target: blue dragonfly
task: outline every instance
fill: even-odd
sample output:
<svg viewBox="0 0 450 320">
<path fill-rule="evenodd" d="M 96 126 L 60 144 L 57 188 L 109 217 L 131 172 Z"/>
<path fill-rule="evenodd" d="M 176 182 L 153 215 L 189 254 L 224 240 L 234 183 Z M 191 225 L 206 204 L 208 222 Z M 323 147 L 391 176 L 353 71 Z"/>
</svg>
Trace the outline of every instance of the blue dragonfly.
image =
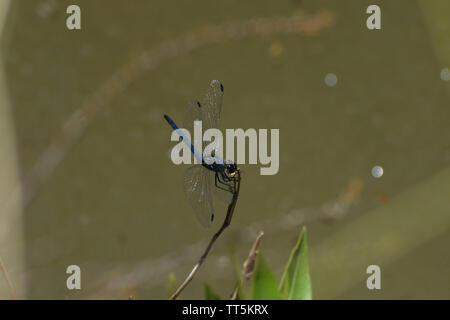
<svg viewBox="0 0 450 320">
<path fill-rule="evenodd" d="M 187 145 L 199 163 L 186 169 L 183 179 L 183 188 L 190 204 L 194 210 L 199 221 L 204 227 L 209 227 L 214 219 L 214 210 L 212 192 L 221 200 L 230 206 L 229 211 L 234 198 L 237 201 L 236 183 L 240 178 L 239 169 L 234 162 L 221 160 L 219 154 L 217 145 L 210 154 L 201 154 L 183 133 L 182 131 L 169 116 L 164 115 L 165 119 Z M 211 128 L 219 128 L 219 123 L 224 89 L 222 84 L 216 80 L 212 80 L 206 92 L 202 104 L 198 101 L 194 103 L 189 103 L 186 114 L 184 123 L 184 127 L 193 135 L 194 121 L 202 121 L 202 126 L 203 132 Z M 204 143 L 203 150 L 205 149 L 206 143 Z M 226 218 L 231 220 L 231 215 Z"/>
</svg>

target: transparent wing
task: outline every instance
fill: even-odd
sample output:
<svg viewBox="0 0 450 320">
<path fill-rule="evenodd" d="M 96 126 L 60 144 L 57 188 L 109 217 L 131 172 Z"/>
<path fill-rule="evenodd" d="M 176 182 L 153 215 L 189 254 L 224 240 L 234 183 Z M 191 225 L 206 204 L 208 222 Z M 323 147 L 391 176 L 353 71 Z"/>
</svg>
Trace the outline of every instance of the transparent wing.
<svg viewBox="0 0 450 320">
<path fill-rule="evenodd" d="M 193 209 L 200 223 L 205 227 L 209 227 L 213 221 L 214 217 L 214 213 L 212 197 L 210 187 L 210 171 L 201 165 L 196 165 L 186 169 L 183 179 L 183 189 L 184 189 L 189 202 Z"/>
<path fill-rule="evenodd" d="M 194 139 L 194 121 L 202 121 L 202 117 L 201 106 L 200 102 L 196 101 L 194 102 L 189 102 L 186 111 L 183 123 L 183 127 L 189 131 L 191 138 L 190 142 L 193 144 L 195 149 L 199 152 L 200 152 L 200 148 L 199 147 Z M 202 148 L 203 151 L 205 147 L 205 143 L 201 142 Z"/>
<path fill-rule="evenodd" d="M 219 124 L 221 112 L 223 96 L 223 85 L 217 80 L 212 80 L 205 94 L 203 102 L 201 106 L 202 110 L 203 122 L 203 132 L 210 128 L 219 128 Z"/>
<path fill-rule="evenodd" d="M 193 102 L 188 103 L 188 104 L 184 119 L 183 126 L 185 129 L 189 130 L 190 134 L 191 134 L 191 138 L 193 137 L 194 129 L 194 121 L 202 121 L 202 115 L 200 102 L 197 101 Z"/>
<path fill-rule="evenodd" d="M 231 203 L 233 196 L 233 181 L 227 182 L 222 181 L 217 178 L 216 177 L 217 174 L 210 174 L 210 182 L 213 187 L 214 191 L 214 195 L 221 201 L 227 205 Z"/>
<path fill-rule="evenodd" d="M 222 84 L 217 80 L 212 80 L 205 94 L 203 101 L 201 105 L 203 121 L 203 133 L 208 129 L 213 128 L 220 129 L 220 120 L 224 89 Z M 219 146 L 215 144 L 214 149 L 218 155 L 218 150 Z M 205 148 L 208 143 L 204 144 L 204 149 Z"/>
<path fill-rule="evenodd" d="M 184 120 L 183 127 L 190 131 L 192 140 L 193 140 L 194 126 L 194 121 L 198 120 L 202 122 L 202 129 L 203 133 L 210 128 L 215 128 L 219 129 L 220 118 L 223 94 L 223 85 L 217 80 L 212 80 L 206 92 L 202 103 L 198 102 L 199 101 L 189 103 L 187 109 Z M 202 144 L 202 153 L 211 142 L 205 141 Z M 217 152 L 219 146 L 217 144 L 214 148 Z M 206 155 L 210 156 L 211 154 Z"/>
</svg>

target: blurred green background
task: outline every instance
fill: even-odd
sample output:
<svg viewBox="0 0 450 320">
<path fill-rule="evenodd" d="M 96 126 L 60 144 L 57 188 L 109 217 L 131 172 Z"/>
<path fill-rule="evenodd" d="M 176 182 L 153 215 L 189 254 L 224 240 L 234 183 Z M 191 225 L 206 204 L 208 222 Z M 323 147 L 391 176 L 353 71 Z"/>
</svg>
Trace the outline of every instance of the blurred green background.
<svg viewBox="0 0 450 320">
<path fill-rule="evenodd" d="M 280 128 L 280 170 L 276 176 L 260 176 L 259 166 L 243 165 L 242 189 L 233 221 L 182 298 L 202 299 L 204 282 L 225 297 L 233 291 L 237 273 L 259 229 L 266 232 L 260 248 L 278 278 L 303 225 L 307 225 L 314 299 L 389 299 L 450 298 L 450 113 L 448 71 L 450 64 L 450 6 L 447 0 L 413 1 L 333 1 L 293 0 L 271 1 L 205 0 L 193 2 L 135 0 L 131 2 L 120 1 L 13 0 L 10 6 L 3 34 L 2 48 L 7 92 L 9 96 L 20 177 L 22 177 L 23 269 L 3 258 L 13 277 L 25 281 L 18 297 L 52 299 L 109 298 L 166 299 L 170 273 L 180 282 L 189 272 L 225 213 L 225 207 L 217 202 L 218 219 L 211 229 L 202 228 L 189 206 L 180 184 L 185 166 L 175 166 L 169 159 L 171 129 L 161 116 L 166 112 L 180 123 L 188 102 L 202 97 L 211 79 L 219 79 L 225 86 L 222 125 L 227 128 Z M 372 292 L 366 288 L 366 268 L 373 263 L 382 267 L 382 290 Z M 366 8 L 373 3 L 381 6 L 382 30 L 369 31 L 366 27 Z M 82 269 L 82 291 L 66 289 L 66 268 L 75 263 Z M 77 3 L 81 8 L 81 31 L 69 31 L 66 27 L 66 6 Z M 302 16 L 301 29 L 286 27 L 280 20 Z M 384 175 L 376 180 L 370 172 L 375 165 L 383 166 Z M 324 78 L 331 73 L 338 79 L 334 86 L 327 85 Z M 9 192 L 3 191 L 3 203 L 9 199 Z M 223 36 L 212 38 L 208 30 Z M 10 240 L 0 245 L 15 246 Z"/>
</svg>

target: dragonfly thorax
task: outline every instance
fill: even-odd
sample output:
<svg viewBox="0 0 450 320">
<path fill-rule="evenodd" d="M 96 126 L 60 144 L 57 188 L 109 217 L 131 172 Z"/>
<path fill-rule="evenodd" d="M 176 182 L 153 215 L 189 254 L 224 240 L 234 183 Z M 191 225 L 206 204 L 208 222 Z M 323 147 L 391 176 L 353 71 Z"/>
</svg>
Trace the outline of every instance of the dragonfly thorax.
<svg viewBox="0 0 450 320">
<path fill-rule="evenodd" d="M 221 160 L 217 158 L 211 157 L 205 157 L 203 162 L 203 166 L 204 166 L 208 169 L 215 172 L 219 172 L 223 174 L 227 177 L 232 178 L 235 176 L 238 169 L 236 164 L 234 162 L 230 161 L 225 161 L 225 163 Z"/>
</svg>

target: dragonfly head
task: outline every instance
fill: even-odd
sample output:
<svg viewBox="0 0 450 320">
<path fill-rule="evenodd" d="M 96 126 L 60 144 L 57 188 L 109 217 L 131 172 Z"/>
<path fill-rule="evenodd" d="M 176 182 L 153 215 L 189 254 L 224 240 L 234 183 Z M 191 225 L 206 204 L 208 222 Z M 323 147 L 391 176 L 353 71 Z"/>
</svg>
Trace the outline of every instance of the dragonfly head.
<svg viewBox="0 0 450 320">
<path fill-rule="evenodd" d="M 239 169 L 238 170 L 237 165 L 233 162 L 228 162 L 225 164 L 226 168 L 226 172 L 230 177 L 234 177 Z"/>
</svg>

